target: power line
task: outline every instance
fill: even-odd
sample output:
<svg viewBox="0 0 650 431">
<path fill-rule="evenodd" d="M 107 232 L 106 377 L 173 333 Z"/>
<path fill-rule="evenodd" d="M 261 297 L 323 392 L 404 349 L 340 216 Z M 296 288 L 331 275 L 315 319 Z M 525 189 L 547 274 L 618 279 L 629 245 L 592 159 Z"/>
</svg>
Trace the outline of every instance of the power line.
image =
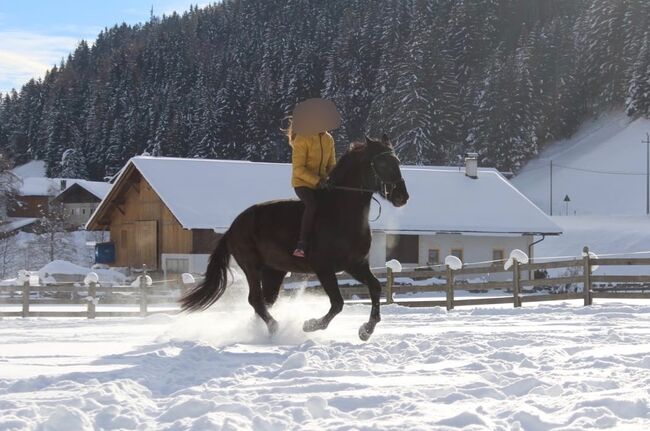
<svg viewBox="0 0 650 431">
<path fill-rule="evenodd" d="M 581 168 L 571 166 L 561 165 L 554 162 L 553 166 L 571 170 L 579 171 L 583 172 L 599 174 L 616 175 L 640 176 L 645 176 L 647 173 L 635 172 L 613 171 L 597 170 L 593 169 Z"/>
</svg>

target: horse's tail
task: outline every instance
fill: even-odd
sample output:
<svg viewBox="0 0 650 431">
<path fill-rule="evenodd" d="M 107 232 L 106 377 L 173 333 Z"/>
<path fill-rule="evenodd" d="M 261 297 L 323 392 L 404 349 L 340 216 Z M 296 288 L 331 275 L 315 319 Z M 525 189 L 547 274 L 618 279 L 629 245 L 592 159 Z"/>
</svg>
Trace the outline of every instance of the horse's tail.
<svg viewBox="0 0 650 431">
<path fill-rule="evenodd" d="M 197 286 L 186 294 L 179 300 L 182 310 L 191 312 L 205 310 L 217 301 L 221 297 L 225 290 L 227 282 L 227 277 L 230 254 L 228 247 L 228 236 L 229 230 L 220 239 L 210 258 L 204 280 Z"/>
</svg>

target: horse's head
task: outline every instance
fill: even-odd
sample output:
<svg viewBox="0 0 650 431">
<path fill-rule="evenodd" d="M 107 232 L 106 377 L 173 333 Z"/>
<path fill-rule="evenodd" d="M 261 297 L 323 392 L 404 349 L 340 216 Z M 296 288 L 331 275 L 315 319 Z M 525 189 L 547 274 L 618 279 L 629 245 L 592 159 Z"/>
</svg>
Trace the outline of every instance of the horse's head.
<svg viewBox="0 0 650 431">
<path fill-rule="evenodd" d="M 364 184 L 379 194 L 390 202 L 396 207 L 400 207 L 406 204 L 409 198 L 405 183 L 400 170 L 400 162 L 396 155 L 387 135 L 385 133 L 379 142 L 366 137 L 366 150 L 363 157 L 364 175 Z"/>
</svg>

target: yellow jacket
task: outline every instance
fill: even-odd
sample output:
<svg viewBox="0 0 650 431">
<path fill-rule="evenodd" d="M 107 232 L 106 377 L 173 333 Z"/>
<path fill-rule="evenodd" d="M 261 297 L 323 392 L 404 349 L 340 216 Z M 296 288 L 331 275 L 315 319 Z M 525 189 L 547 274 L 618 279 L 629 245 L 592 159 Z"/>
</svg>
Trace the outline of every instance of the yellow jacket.
<svg viewBox="0 0 650 431">
<path fill-rule="evenodd" d="M 336 163 L 334 141 L 332 137 L 329 133 L 307 135 L 297 135 L 292 142 L 292 187 L 307 187 L 313 189 L 317 187 L 318 183 L 321 178 L 326 178 Z"/>
</svg>

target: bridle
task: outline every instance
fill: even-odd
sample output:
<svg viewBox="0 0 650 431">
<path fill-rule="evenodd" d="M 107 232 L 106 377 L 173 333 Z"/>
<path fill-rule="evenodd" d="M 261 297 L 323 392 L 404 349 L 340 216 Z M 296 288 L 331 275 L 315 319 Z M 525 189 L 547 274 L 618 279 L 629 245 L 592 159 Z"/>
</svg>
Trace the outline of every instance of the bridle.
<svg viewBox="0 0 650 431">
<path fill-rule="evenodd" d="M 377 170 L 375 163 L 378 158 L 387 156 L 396 159 L 399 165 L 399 160 L 393 152 L 389 150 L 380 153 L 373 156 L 370 162 L 372 177 L 371 182 L 376 188 L 372 188 L 366 185 L 366 178 L 362 178 L 362 187 L 354 187 L 333 185 L 329 188 L 350 191 L 374 193 L 379 193 L 386 199 L 398 185 L 404 183 L 404 179 L 401 177 L 396 180 L 383 179 Z M 382 207 L 380 201 L 373 196 L 372 198 L 379 206 L 379 213 L 373 222 L 379 219 L 381 215 Z"/>
</svg>

